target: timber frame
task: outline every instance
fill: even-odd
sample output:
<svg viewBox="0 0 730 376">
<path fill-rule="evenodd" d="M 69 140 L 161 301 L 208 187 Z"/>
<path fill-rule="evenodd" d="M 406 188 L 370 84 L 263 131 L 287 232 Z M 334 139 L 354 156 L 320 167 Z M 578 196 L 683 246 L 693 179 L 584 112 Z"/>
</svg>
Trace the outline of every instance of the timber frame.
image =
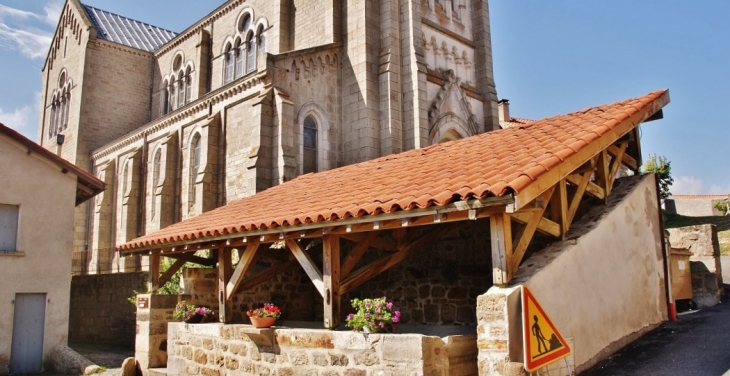
<svg viewBox="0 0 730 376">
<path fill-rule="evenodd" d="M 457 202 L 447 205 L 330 221 L 211 236 L 203 239 L 175 242 L 120 251 L 120 255 L 147 254 L 150 258 L 150 276 L 153 290 L 162 285 L 188 261 L 218 267 L 218 293 L 220 322 L 230 322 L 232 297 L 236 292 L 253 287 L 297 265 L 301 266 L 324 300 L 324 328 L 336 328 L 340 323 L 341 296 L 400 263 L 449 232 L 461 221 L 489 218 L 493 283 L 497 285 L 507 285 L 519 269 L 537 232 L 558 240 L 565 237 L 576 217 L 580 204 L 589 196 L 606 201 L 610 195 L 616 176 L 626 171 L 638 172 L 641 161 L 638 124 L 662 117 L 661 109 L 668 101 L 668 93 L 662 99 L 626 118 L 548 171 L 540 175 L 519 192 L 497 197 Z M 251 276 L 250 267 L 274 243 L 289 250 L 288 255 L 264 271 Z M 160 275 L 160 257 L 169 257 L 177 259 L 164 274 Z M 380 257 L 364 265 L 360 262 L 367 251 L 372 249 L 379 250 Z M 202 258 L 195 255 L 198 250 L 210 250 L 210 258 Z M 234 269 L 231 262 L 233 250 L 237 252 L 240 260 Z M 346 255 L 342 251 L 342 241 L 353 242 Z M 321 268 L 315 260 L 321 255 Z"/>
</svg>

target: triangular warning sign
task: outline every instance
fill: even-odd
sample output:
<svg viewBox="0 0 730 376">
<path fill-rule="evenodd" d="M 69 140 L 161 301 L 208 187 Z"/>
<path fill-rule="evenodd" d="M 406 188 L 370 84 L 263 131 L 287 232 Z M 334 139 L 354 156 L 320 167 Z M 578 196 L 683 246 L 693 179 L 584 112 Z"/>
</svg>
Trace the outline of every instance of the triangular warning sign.
<svg viewBox="0 0 730 376">
<path fill-rule="evenodd" d="M 522 285 L 523 334 L 524 362 L 525 368 L 528 372 L 532 372 L 563 358 L 571 354 L 571 350 L 569 346 L 527 287 L 528 286 Z"/>
</svg>

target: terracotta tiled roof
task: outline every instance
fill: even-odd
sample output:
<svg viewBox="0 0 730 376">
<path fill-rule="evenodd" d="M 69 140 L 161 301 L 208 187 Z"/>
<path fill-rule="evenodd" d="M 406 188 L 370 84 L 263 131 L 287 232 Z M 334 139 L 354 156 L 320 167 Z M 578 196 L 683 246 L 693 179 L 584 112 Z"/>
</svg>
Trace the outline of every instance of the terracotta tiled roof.
<svg viewBox="0 0 730 376">
<path fill-rule="evenodd" d="M 27 148 L 27 154 L 35 153 L 39 155 L 58 166 L 64 174 L 70 171 L 77 176 L 76 206 L 105 190 L 106 184 L 85 170 L 53 153 L 14 130 L 0 123 L 0 135 L 4 135 Z"/>
<path fill-rule="evenodd" d="M 535 120 L 527 119 L 522 118 L 510 117 L 509 121 L 500 121 L 500 126 L 503 128 L 508 128 L 512 127 L 531 123 L 535 122 Z"/>
<path fill-rule="evenodd" d="M 435 145 L 314 174 L 307 174 L 282 184 L 131 241 L 117 248 L 121 250 L 143 249 L 184 241 L 197 242 L 235 233 L 312 223 L 322 223 L 322 227 L 333 224 L 326 221 L 446 205 L 458 201 L 516 194 L 530 186 L 537 178 L 546 173 L 634 116 L 649 111 L 658 111 L 668 99 L 667 91 L 656 91 L 645 96 L 544 119 L 520 126 L 495 131 L 455 141 Z M 635 126 L 653 114 L 648 112 L 636 122 Z"/>
</svg>

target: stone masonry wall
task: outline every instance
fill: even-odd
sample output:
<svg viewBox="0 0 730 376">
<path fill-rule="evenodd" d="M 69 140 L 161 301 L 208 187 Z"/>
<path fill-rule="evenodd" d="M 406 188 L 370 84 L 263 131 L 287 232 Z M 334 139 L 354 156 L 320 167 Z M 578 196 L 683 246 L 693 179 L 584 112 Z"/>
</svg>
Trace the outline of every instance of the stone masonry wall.
<svg viewBox="0 0 730 376">
<path fill-rule="evenodd" d="M 167 375 L 220 375 L 224 374 L 293 375 L 359 376 L 372 375 L 476 375 L 476 335 L 456 336 L 442 338 L 411 334 L 371 334 L 367 336 L 354 332 L 280 328 L 258 329 L 248 325 L 197 324 L 171 323 L 168 328 L 169 356 L 167 366 Z"/>
<path fill-rule="evenodd" d="M 92 275 L 77 275 L 72 277 L 69 322 L 69 342 L 88 342 L 128 347 L 133 349 L 135 340 L 135 307 L 126 299 L 134 295 L 134 291 L 146 291 L 147 287 L 148 273 L 144 272 Z"/>
<path fill-rule="evenodd" d="M 668 229 L 671 248 L 687 249 L 693 254 L 690 258 L 690 267 L 692 276 L 693 300 L 698 308 L 710 307 L 719 303 L 723 288 L 722 271 L 720 259 L 720 249 L 715 225 L 702 225 Z"/>
</svg>

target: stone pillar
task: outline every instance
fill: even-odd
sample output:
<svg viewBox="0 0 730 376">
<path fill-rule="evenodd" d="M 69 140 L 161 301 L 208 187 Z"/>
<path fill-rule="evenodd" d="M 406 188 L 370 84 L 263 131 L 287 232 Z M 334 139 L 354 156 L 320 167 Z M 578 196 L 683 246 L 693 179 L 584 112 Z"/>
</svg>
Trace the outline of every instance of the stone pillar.
<svg viewBox="0 0 730 376">
<path fill-rule="evenodd" d="M 174 321 L 173 316 L 173 312 L 175 307 L 179 301 L 186 300 L 187 296 L 183 295 L 167 295 L 139 294 L 137 297 L 137 323 L 135 345 L 135 359 L 139 368 L 142 372 L 143 376 L 147 376 L 150 368 L 166 367 L 167 363 L 168 354 L 167 351 L 167 327 L 169 322 Z"/>
<path fill-rule="evenodd" d="M 479 375 L 517 375 L 515 367 L 512 363 L 522 363 L 521 317 L 520 302 L 520 286 L 515 286 L 504 288 L 493 286 L 483 295 L 477 297 L 477 338 Z"/>
</svg>

